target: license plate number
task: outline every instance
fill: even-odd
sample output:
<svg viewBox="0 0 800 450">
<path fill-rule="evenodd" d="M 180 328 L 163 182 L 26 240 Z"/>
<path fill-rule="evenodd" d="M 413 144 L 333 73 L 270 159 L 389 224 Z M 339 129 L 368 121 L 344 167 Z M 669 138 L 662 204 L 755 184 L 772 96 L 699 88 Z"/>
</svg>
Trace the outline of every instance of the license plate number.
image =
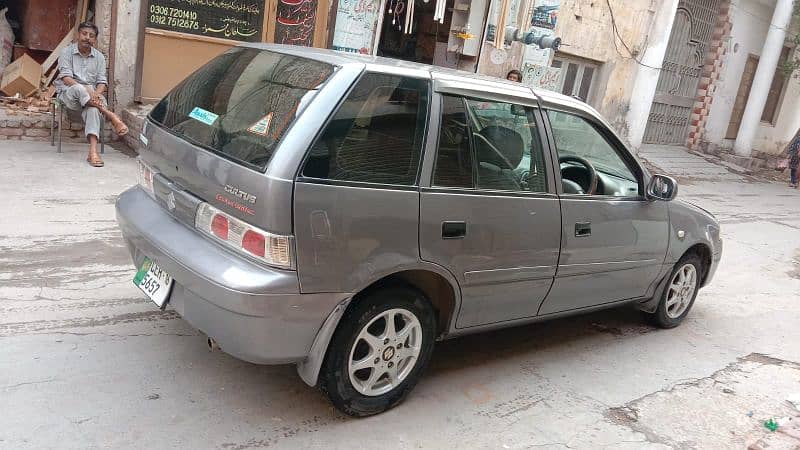
<svg viewBox="0 0 800 450">
<path fill-rule="evenodd" d="M 135 285 L 147 295 L 158 307 L 163 309 L 167 302 L 172 287 L 173 281 L 172 277 L 149 258 L 145 256 L 145 259 L 135 276 L 133 281 Z"/>
</svg>

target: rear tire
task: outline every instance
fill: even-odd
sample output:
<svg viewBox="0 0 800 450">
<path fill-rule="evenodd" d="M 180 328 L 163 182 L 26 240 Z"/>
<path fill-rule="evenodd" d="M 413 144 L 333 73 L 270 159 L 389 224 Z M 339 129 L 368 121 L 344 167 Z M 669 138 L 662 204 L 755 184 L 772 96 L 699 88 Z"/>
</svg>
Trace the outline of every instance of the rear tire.
<svg viewBox="0 0 800 450">
<path fill-rule="evenodd" d="M 669 277 L 661 299 L 655 312 L 650 315 L 651 321 L 659 327 L 667 329 L 677 327 L 685 319 L 692 307 L 700 287 L 700 279 L 702 272 L 702 263 L 700 258 L 695 252 L 684 256 L 675 265 Z"/>
<path fill-rule="evenodd" d="M 363 417 L 383 412 L 399 404 L 416 385 L 429 362 L 434 345 L 436 325 L 434 311 L 426 297 L 417 290 L 401 285 L 382 287 L 370 293 L 346 312 L 331 340 L 320 374 L 320 387 L 337 409 L 350 416 Z"/>
</svg>

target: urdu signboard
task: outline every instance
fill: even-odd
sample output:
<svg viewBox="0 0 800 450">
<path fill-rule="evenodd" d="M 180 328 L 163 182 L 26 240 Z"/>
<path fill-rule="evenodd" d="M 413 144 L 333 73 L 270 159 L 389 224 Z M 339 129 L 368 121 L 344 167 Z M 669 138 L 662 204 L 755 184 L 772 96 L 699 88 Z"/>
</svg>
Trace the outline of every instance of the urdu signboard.
<svg viewBox="0 0 800 450">
<path fill-rule="evenodd" d="M 146 22 L 146 27 L 176 32 L 247 42 L 261 42 L 264 20 L 264 0 L 149 0 L 147 5 Z"/>
</svg>

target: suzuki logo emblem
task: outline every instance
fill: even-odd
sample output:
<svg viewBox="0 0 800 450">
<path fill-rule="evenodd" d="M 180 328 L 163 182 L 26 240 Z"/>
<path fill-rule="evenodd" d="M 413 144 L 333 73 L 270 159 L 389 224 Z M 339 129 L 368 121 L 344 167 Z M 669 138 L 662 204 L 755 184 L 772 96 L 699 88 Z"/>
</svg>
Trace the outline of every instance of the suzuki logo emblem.
<svg viewBox="0 0 800 450">
<path fill-rule="evenodd" d="M 174 211 L 176 207 L 176 202 L 174 194 L 174 192 L 170 192 L 168 195 L 166 200 L 168 209 L 171 211 Z"/>
</svg>

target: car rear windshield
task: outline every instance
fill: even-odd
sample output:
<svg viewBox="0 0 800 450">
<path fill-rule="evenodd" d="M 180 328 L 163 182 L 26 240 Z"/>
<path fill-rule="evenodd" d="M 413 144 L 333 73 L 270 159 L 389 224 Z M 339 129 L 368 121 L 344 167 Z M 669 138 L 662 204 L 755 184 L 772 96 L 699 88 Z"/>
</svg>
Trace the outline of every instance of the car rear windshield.
<svg viewBox="0 0 800 450">
<path fill-rule="evenodd" d="M 217 57 L 191 75 L 170 92 L 151 112 L 150 119 L 183 138 L 240 164 L 264 171 L 281 139 L 293 121 L 334 71 L 335 67 L 327 63 L 265 50 L 237 47 Z"/>
</svg>

